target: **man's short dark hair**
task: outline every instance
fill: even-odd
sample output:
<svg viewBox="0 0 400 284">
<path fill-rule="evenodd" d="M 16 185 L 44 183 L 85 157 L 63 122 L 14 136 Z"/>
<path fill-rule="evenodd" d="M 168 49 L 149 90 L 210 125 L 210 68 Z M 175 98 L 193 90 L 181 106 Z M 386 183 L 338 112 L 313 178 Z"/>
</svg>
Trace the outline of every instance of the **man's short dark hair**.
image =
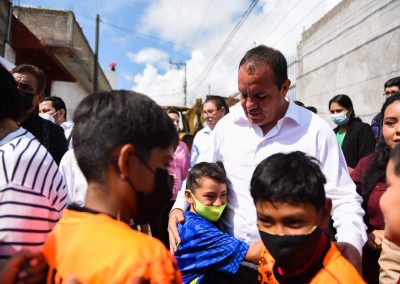
<svg viewBox="0 0 400 284">
<path fill-rule="evenodd" d="M 215 163 L 201 162 L 192 167 L 188 175 L 187 182 L 187 188 L 193 192 L 201 185 L 201 178 L 209 178 L 215 181 L 220 183 L 227 184 L 227 179 L 225 170 L 223 166 L 220 162 Z"/>
<path fill-rule="evenodd" d="M 326 179 L 321 170 L 316 159 L 309 156 L 299 151 L 286 154 L 281 153 L 275 154 L 267 158 L 260 163 L 255 170 L 251 179 L 250 190 L 254 203 L 258 202 L 276 202 L 287 203 L 294 205 L 308 203 L 312 205 L 318 210 L 324 207 L 325 199 L 325 195 L 324 186 Z"/>
<path fill-rule="evenodd" d="M 26 64 L 22 64 L 13 68 L 11 71 L 12 74 L 17 73 L 27 73 L 35 77 L 37 82 L 38 92 L 40 92 L 44 91 L 46 84 L 46 78 L 44 72 L 39 68 L 33 65 Z"/>
<path fill-rule="evenodd" d="M 284 82 L 288 79 L 287 70 L 287 62 L 284 56 L 280 51 L 264 45 L 260 45 L 247 51 L 246 53 L 240 62 L 239 68 L 244 64 L 252 64 L 256 66 L 262 64 L 267 64 L 273 70 L 275 79 L 275 83 L 280 91 Z"/>
<path fill-rule="evenodd" d="M 384 87 L 385 89 L 389 87 L 396 86 L 400 89 L 400 77 L 395 77 L 393 78 L 392 78 L 385 82 Z"/>
<path fill-rule="evenodd" d="M 0 121 L 5 119 L 10 118 L 14 119 L 18 117 L 22 110 L 22 99 L 20 94 L 17 88 L 17 84 L 10 72 L 6 69 L 0 63 Z"/>
<path fill-rule="evenodd" d="M 146 161 L 149 157 L 150 151 L 157 147 L 164 149 L 178 142 L 177 132 L 171 120 L 162 108 L 147 96 L 135 92 L 122 90 L 116 90 L 109 92 L 98 92 L 85 97 L 78 106 L 75 112 L 74 118 L 73 139 L 73 145 L 78 164 L 87 180 L 102 181 L 108 165 L 114 162 L 116 157 L 112 157 L 112 151 L 125 144 L 132 144 L 135 148 L 137 155 L 142 159 Z"/>
<path fill-rule="evenodd" d="M 54 96 L 48 96 L 41 99 L 39 103 L 41 103 L 45 101 L 51 101 L 52 105 L 52 106 L 56 111 L 63 110 L 61 109 L 65 110 L 65 116 L 64 114 L 65 121 L 67 118 L 67 111 L 65 103 L 60 97 Z"/>
<path fill-rule="evenodd" d="M 221 107 L 224 107 L 225 111 L 225 116 L 228 112 L 229 114 L 229 108 L 227 104 L 226 103 L 225 98 L 221 97 L 222 96 L 213 95 L 210 95 L 206 96 L 206 99 L 204 103 L 211 102 L 213 102 L 217 108 L 217 109 L 221 109 Z"/>
</svg>

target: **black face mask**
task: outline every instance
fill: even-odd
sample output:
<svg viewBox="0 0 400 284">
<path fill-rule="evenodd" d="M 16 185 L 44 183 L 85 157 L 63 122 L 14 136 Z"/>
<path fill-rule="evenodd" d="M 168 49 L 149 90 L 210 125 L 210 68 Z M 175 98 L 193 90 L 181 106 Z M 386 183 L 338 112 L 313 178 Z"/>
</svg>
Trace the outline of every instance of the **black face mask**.
<svg viewBox="0 0 400 284">
<path fill-rule="evenodd" d="M 315 254 L 321 242 L 323 234 L 321 230 L 317 226 L 311 233 L 302 235 L 273 235 L 260 230 L 260 235 L 263 242 L 269 252 L 274 259 L 277 265 L 286 271 L 292 272 L 304 266 Z"/>
<path fill-rule="evenodd" d="M 20 108 L 20 112 L 24 112 L 33 107 L 33 100 L 35 95 L 29 92 L 19 90 L 20 97 L 19 102 Z"/>
<path fill-rule="evenodd" d="M 139 159 L 154 175 L 154 183 L 153 190 L 148 194 L 146 194 L 137 190 L 130 181 L 126 177 L 125 179 L 136 194 L 136 215 L 134 220 L 136 224 L 145 224 L 155 220 L 161 213 L 164 210 L 172 196 L 172 191 L 174 180 L 167 170 L 158 168 L 154 171 L 149 165 L 140 158 Z"/>
</svg>

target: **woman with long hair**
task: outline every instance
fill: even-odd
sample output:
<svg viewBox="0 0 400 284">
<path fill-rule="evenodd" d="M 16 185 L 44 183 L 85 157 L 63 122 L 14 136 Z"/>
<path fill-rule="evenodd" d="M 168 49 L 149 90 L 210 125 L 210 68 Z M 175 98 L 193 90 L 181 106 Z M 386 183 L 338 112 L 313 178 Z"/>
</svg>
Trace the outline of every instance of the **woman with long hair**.
<svg viewBox="0 0 400 284">
<path fill-rule="evenodd" d="M 387 99 L 383 106 L 381 111 L 382 117 L 382 128 L 383 136 L 378 146 L 378 151 L 361 159 L 359 163 L 351 174 L 353 180 L 357 186 L 357 190 L 361 195 L 363 199 L 363 207 L 365 211 L 364 221 L 367 226 L 368 240 L 363 249 L 363 275 L 365 280 L 369 283 L 378 283 L 379 271 L 378 259 L 381 251 L 381 247 L 384 234 L 384 220 L 383 215 L 379 206 L 379 201 L 382 195 L 386 190 L 387 187 L 385 173 L 389 159 L 391 150 L 400 142 L 400 94 L 394 95 Z"/>
<path fill-rule="evenodd" d="M 366 156 L 374 151 L 375 147 L 375 142 L 373 134 L 369 125 L 362 122 L 360 118 L 356 117 L 352 101 L 346 94 L 340 94 L 333 97 L 329 102 L 329 109 L 331 113 L 331 119 L 337 126 L 334 131 L 341 147 L 350 172 L 351 172 L 358 163 L 361 158 Z"/>
</svg>

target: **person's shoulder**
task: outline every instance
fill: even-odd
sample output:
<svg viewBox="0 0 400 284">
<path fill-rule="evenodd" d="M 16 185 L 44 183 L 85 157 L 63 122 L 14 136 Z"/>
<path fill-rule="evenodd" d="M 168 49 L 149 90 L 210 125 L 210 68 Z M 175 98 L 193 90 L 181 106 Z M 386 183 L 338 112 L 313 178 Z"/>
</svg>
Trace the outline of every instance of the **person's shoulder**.
<svg viewBox="0 0 400 284">
<path fill-rule="evenodd" d="M 369 166 L 374 160 L 376 156 L 376 152 L 372 153 L 364 157 L 363 157 L 359 160 L 359 164 L 362 166 L 366 166 L 370 167 Z"/>
<path fill-rule="evenodd" d="M 324 258 L 323 263 L 323 267 L 315 276 L 310 283 L 322 283 L 323 281 L 327 283 L 332 283 L 333 279 L 337 283 L 365 283 L 361 276 L 358 272 L 356 268 L 344 257 L 336 246 L 332 243 L 327 253 Z"/>
</svg>

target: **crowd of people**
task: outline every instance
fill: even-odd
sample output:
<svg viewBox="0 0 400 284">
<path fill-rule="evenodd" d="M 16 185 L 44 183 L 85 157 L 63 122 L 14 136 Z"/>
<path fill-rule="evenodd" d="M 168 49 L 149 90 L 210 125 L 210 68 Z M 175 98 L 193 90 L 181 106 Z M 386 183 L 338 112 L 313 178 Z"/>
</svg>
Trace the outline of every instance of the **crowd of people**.
<svg viewBox="0 0 400 284">
<path fill-rule="evenodd" d="M 318 115 L 316 110 L 286 96 L 291 83 L 287 75 L 287 61 L 280 51 L 261 45 L 249 50 L 240 61 L 238 75 L 240 105 L 229 108 L 222 96 L 208 96 L 203 105 L 204 128 L 196 134 L 191 150 L 179 138 L 180 113 L 173 109 L 164 110 L 147 96 L 131 91 L 119 90 L 93 93 L 82 100 L 74 112 L 73 122 L 67 120 L 67 109 L 63 99 L 53 96 L 44 96 L 46 82 L 44 74 L 38 67 L 26 64 L 17 66 L 10 72 L 0 65 L 0 225 L 0 276 L 3 283 L 320 283 L 397 283 L 400 279 L 400 179 L 400 105 L 400 77 L 390 79 L 384 85 L 384 104 L 370 125 L 357 118 L 351 97 L 345 94 L 337 94 L 327 103 L 335 129 Z"/>
</svg>

